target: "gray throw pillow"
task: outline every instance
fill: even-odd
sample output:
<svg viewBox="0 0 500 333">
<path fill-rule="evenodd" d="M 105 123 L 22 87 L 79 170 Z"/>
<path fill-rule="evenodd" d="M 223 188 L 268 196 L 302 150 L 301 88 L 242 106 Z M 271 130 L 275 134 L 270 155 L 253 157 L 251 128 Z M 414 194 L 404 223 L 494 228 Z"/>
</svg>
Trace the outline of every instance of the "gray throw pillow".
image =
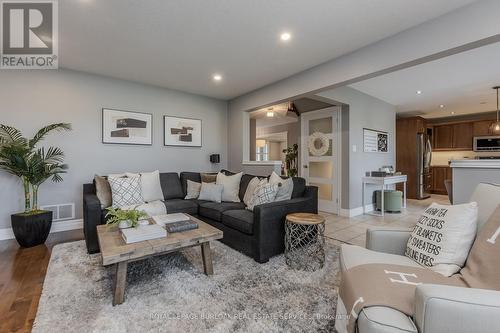
<svg viewBox="0 0 500 333">
<path fill-rule="evenodd" d="M 200 183 L 189 180 L 187 180 L 187 193 L 185 197 L 185 199 L 196 199 L 199 197 L 201 189 L 202 184 Z"/>
<path fill-rule="evenodd" d="M 106 208 L 111 206 L 112 204 L 112 194 L 110 185 L 107 179 L 106 178 L 101 176 L 95 175 L 94 180 L 95 182 L 96 194 L 101 204 L 101 208 Z"/>
<path fill-rule="evenodd" d="M 271 184 L 277 184 L 281 183 L 281 186 L 279 186 L 277 194 L 274 200 L 275 201 L 277 201 L 290 200 L 292 196 L 293 190 L 293 182 L 292 178 L 283 179 L 278 175 L 274 172 L 273 172 L 270 177 L 269 182 Z"/>
<path fill-rule="evenodd" d="M 208 183 L 202 182 L 201 187 L 200 193 L 198 199 L 201 200 L 206 200 L 219 203 L 222 201 L 222 195 L 223 187 L 222 185 L 218 185 L 214 183 Z"/>
</svg>

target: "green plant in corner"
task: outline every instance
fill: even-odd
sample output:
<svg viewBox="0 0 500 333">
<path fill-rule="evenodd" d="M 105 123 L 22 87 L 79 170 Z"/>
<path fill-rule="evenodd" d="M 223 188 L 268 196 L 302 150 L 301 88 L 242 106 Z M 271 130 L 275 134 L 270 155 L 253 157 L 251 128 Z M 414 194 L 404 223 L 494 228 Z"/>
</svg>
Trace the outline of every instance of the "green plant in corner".
<svg viewBox="0 0 500 333">
<path fill-rule="evenodd" d="M 146 212 L 135 209 L 125 210 L 118 208 L 113 208 L 111 207 L 106 209 L 108 210 L 106 217 L 108 218 L 106 223 L 108 226 L 112 226 L 118 224 L 123 221 L 130 221 L 131 227 L 138 227 L 138 221 L 148 217 L 148 215 Z"/>
<path fill-rule="evenodd" d="M 294 144 L 293 146 L 283 150 L 283 153 L 285 153 L 285 159 L 287 175 L 289 177 L 294 177 L 298 175 L 298 144 Z"/>
<path fill-rule="evenodd" d="M 65 123 L 56 123 L 44 127 L 37 132 L 34 137 L 30 139 L 23 137 L 21 132 L 16 128 L 2 124 L 0 124 L 0 168 L 9 173 L 20 178 L 23 184 L 25 204 L 25 214 L 36 214 L 38 211 L 38 187 L 50 177 L 56 182 L 62 181 L 60 174 L 65 172 L 67 165 L 63 164 L 64 154 L 60 148 L 50 147 L 46 152 L 44 148 L 36 148 L 37 144 L 47 136 L 51 132 L 55 131 L 70 130 L 72 125 Z M 31 199 L 31 190 L 33 195 L 33 202 Z"/>
</svg>

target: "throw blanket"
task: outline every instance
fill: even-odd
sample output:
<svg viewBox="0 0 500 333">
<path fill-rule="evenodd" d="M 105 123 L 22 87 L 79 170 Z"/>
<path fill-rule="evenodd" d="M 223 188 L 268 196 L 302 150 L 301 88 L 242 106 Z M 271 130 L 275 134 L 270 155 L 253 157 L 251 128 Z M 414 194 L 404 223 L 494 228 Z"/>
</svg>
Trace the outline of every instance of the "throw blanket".
<svg viewBox="0 0 500 333">
<path fill-rule="evenodd" d="M 348 328 L 348 332 L 354 333 L 359 312 L 365 307 L 376 306 L 384 306 L 393 308 L 410 316 L 414 315 L 414 303 L 416 286 L 420 284 L 440 284 L 465 287 L 466 285 L 463 281 L 455 276 L 447 277 L 425 268 L 383 264 L 366 264 L 353 267 L 342 274 L 342 280 L 339 292 L 349 316 Z"/>
</svg>

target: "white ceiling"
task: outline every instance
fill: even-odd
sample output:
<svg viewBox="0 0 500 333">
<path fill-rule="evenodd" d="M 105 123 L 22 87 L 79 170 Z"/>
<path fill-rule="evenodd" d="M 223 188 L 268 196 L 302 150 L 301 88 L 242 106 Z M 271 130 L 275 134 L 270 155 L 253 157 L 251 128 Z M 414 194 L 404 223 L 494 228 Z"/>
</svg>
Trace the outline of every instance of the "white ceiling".
<svg viewBox="0 0 500 333">
<path fill-rule="evenodd" d="M 171 88 L 223 99 L 229 99 L 256 89 L 357 49 L 449 12 L 475 0 L 435 0 L 431 1 L 413 0 L 272 0 L 142 0 L 59 0 L 60 63 L 61 67 Z M 278 39 L 282 31 L 290 31 L 292 38 L 286 45 Z M 223 75 L 223 81 L 215 84 L 211 78 L 215 72 Z"/>
<path fill-rule="evenodd" d="M 396 106 L 399 113 L 410 113 L 428 118 L 451 116 L 453 111 L 455 116 L 496 110 L 496 94 L 492 87 L 500 85 L 500 43 L 496 43 L 452 56 L 378 77 L 351 85 L 351 87 L 378 98 Z M 417 95 L 416 90 L 421 90 L 423 94 Z M 439 108 L 441 104 L 445 105 L 444 109 Z"/>
</svg>

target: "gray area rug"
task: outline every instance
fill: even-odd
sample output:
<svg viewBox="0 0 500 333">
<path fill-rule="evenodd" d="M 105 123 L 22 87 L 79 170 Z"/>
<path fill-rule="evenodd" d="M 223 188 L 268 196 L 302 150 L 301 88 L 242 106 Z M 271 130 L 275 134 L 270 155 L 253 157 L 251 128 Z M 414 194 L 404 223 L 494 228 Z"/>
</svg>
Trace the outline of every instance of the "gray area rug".
<svg viewBox="0 0 500 333">
<path fill-rule="evenodd" d="M 334 328 L 338 278 L 338 248 L 327 243 L 325 268 L 315 272 L 294 271 L 285 264 L 283 255 L 275 257 L 265 264 L 258 264 L 252 259 L 218 242 L 211 242 L 214 264 L 214 275 L 209 277 L 204 275 L 199 247 L 130 264 L 128 272 L 125 302 L 121 305 L 113 307 L 111 290 L 113 269 L 101 266 L 100 254 L 90 255 L 86 253 L 84 240 L 55 246 L 51 257 L 35 322 L 32 332 L 228 332 L 333 332 Z"/>
</svg>

